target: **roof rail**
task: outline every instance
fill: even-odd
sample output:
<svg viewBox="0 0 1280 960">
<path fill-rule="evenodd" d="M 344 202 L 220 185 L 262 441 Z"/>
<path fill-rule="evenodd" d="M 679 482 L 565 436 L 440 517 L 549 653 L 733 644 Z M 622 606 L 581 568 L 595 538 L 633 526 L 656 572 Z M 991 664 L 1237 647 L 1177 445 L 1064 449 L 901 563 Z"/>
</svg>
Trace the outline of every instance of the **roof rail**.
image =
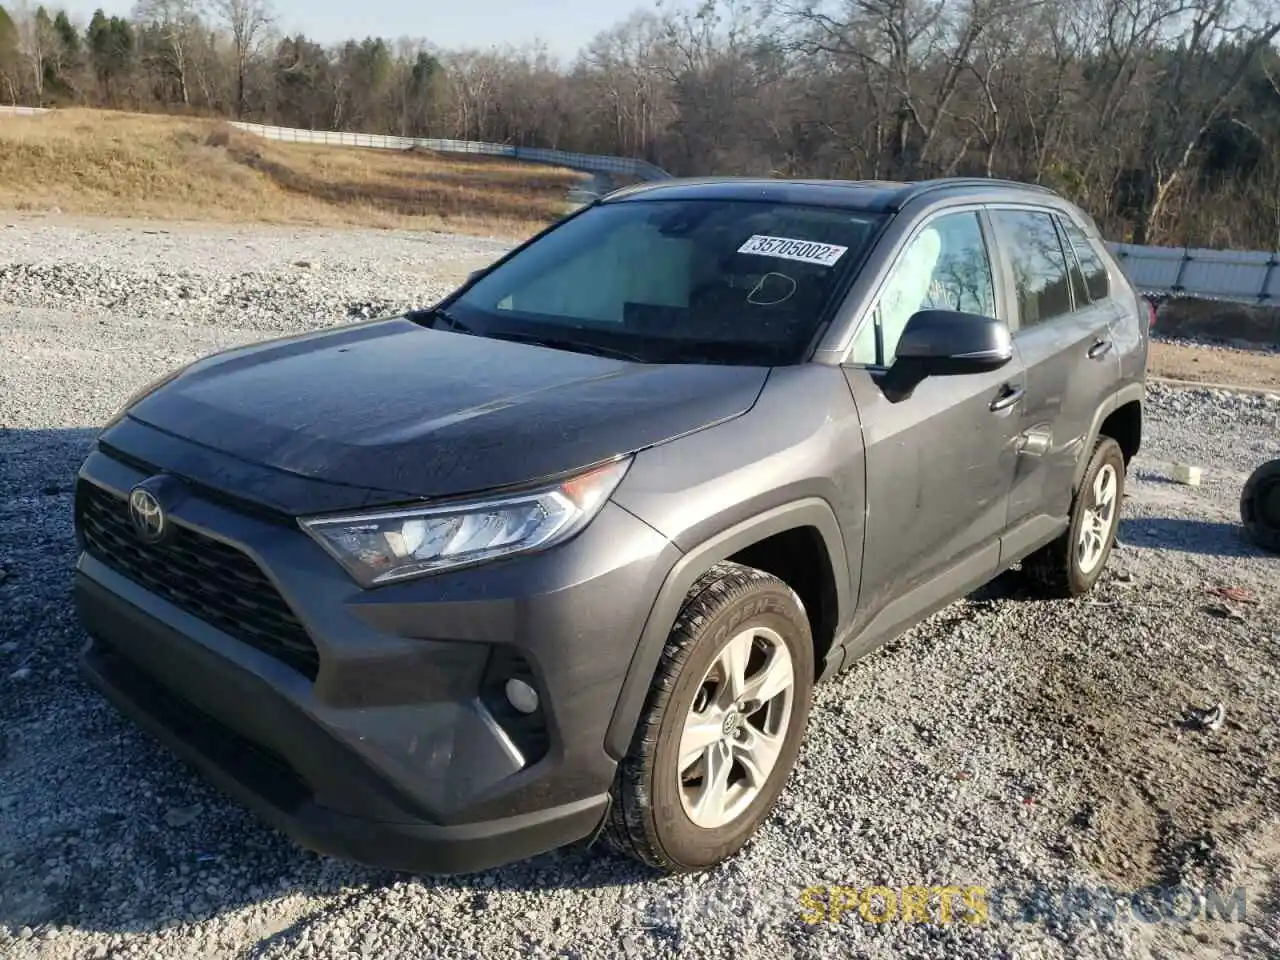
<svg viewBox="0 0 1280 960">
<path fill-rule="evenodd" d="M 671 185 L 675 181 L 683 179 L 672 177 L 665 180 L 646 180 L 618 187 L 601 195 L 600 199 L 618 199 L 638 193 L 642 193 L 653 189 Z"/>
<path fill-rule="evenodd" d="M 918 181 L 909 185 L 899 194 L 897 201 L 899 208 L 910 201 L 932 192 L 958 187 L 970 187 L 1020 189 L 1057 196 L 1055 191 L 1043 185 L 998 178 L 968 177 L 953 177 Z"/>
</svg>

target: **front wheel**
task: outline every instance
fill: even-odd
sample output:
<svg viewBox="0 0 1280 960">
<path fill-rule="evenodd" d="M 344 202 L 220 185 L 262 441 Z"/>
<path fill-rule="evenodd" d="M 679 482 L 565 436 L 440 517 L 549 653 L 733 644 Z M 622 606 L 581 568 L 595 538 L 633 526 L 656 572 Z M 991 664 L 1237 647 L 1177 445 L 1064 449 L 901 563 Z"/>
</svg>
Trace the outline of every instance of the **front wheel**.
<svg viewBox="0 0 1280 960">
<path fill-rule="evenodd" d="M 1115 540 L 1124 488 L 1126 466 L 1122 450 L 1114 439 L 1102 437 L 1096 445 L 1072 505 L 1069 528 L 1065 534 L 1027 559 L 1024 567 L 1046 595 L 1065 597 L 1081 596 L 1089 592 L 1101 576 Z"/>
<path fill-rule="evenodd" d="M 761 571 L 733 563 L 716 564 L 695 583 L 669 637 L 628 756 L 620 763 L 606 836 L 614 847 L 649 865 L 671 873 L 706 869 L 736 854 L 773 808 L 795 763 L 807 720 L 814 673 L 811 632 L 802 604 L 793 590 L 780 580 Z"/>
</svg>

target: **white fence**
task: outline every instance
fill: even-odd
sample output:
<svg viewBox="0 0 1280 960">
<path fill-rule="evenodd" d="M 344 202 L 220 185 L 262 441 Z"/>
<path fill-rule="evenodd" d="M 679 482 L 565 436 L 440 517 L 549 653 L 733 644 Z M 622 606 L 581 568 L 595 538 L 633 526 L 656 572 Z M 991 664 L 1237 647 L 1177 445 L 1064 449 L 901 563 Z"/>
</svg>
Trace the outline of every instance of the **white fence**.
<svg viewBox="0 0 1280 960">
<path fill-rule="evenodd" d="M 1108 245 L 1134 284 L 1145 292 L 1275 305 L 1280 302 L 1280 251 L 1254 252 L 1173 247 L 1155 247 L 1113 243 Z"/>
<path fill-rule="evenodd" d="M 233 122 L 236 128 L 272 140 L 316 144 L 402 150 L 417 148 L 441 152 L 502 157 L 520 161 L 551 164 L 588 172 L 631 176 L 643 180 L 668 178 L 670 174 L 653 164 L 633 158 L 576 153 L 551 149 L 523 147 L 505 144 L 430 138 L 409 138 L 383 135 L 306 130 L 240 122 Z"/>
<path fill-rule="evenodd" d="M 0 116 L 33 116 L 50 112 L 48 108 L 43 108 L 20 106 L 6 106 L 0 105 Z"/>
</svg>

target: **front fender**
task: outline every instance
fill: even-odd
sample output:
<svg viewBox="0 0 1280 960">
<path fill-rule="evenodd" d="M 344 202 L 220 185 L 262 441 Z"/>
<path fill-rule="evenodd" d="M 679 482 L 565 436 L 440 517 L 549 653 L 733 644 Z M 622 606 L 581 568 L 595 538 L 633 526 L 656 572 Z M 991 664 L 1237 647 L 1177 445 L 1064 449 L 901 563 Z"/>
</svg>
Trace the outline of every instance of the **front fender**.
<svg viewBox="0 0 1280 960">
<path fill-rule="evenodd" d="M 813 527 L 818 531 L 826 548 L 834 579 L 837 599 L 837 623 L 844 623 L 851 609 L 849 565 L 836 516 L 827 502 L 815 496 L 776 507 L 731 527 L 688 550 L 674 564 L 654 600 L 626 675 L 606 736 L 606 751 L 618 760 L 626 755 L 669 634 L 693 584 L 709 567 L 768 537 L 796 528 Z"/>
</svg>

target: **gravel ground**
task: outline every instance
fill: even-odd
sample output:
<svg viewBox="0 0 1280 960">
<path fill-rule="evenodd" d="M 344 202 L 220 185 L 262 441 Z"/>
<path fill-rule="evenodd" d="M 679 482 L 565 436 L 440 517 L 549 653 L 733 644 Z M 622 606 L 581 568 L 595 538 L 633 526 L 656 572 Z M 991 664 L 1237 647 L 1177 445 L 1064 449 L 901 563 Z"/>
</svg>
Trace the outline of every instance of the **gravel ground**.
<svg viewBox="0 0 1280 960">
<path fill-rule="evenodd" d="M 1273 957 L 1280 954 L 1280 711 L 1275 653 L 1280 645 L 1280 560 L 1254 550 L 1239 537 L 1238 493 L 1250 469 L 1280 452 L 1280 397 L 1153 389 L 1144 450 L 1131 474 L 1119 549 L 1102 584 L 1087 600 L 1045 602 L 1028 597 L 1016 572 L 941 613 L 819 691 L 800 765 L 774 817 L 738 859 L 702 877 L 660 880 L 603 851 L 567 850 L 474 878 L 421 879 L 370 871 L 304 853 L 216 793 L 122 719 L 77 680 L 72 662 L 84 639 L 70 608 L 71 480 L 93 431 L 131 391 L 175 365 L 223 346 L 426 303 L 503 243 L 438 235 L 124 226 L 0 222 L 0 956 L 11 958 L 495 957 L 511 953 L 572 958 L 666 955 L 701 957 Z M 808 887 L 985 886 L 991 922 L 869 923 L 852 910 L 838 923 L 805 923 L 799 896 Z M 1244 921 L 1145 922 L 1129 894 L 1172 885 L 1246 892 Z M 1016 919 L 1013 906 L 1082 889 L 1098 896 L 1093 910 Z M 1175 460 L 1205 467 L 1199 488 L 1168 482 Z M 1239 586 L 1252 597 L 1225 601 L 1209 590 Z M 1226 709 L 1221 726 L 1196 719 L 1220 702 Z"/>
</svg>

